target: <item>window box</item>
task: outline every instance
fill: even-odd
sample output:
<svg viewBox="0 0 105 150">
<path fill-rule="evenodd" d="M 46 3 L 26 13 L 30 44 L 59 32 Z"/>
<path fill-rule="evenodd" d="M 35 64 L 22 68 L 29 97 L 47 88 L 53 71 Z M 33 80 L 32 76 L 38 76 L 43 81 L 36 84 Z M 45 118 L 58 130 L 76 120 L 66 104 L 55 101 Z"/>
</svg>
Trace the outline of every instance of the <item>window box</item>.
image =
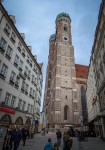
<svg viewBox="0 0 105 150">
<path fill-rule="evenodd" d="M 5 28 L 4 30 L 8 37 L 10 35 L 9 30 Z"/>
</svg>

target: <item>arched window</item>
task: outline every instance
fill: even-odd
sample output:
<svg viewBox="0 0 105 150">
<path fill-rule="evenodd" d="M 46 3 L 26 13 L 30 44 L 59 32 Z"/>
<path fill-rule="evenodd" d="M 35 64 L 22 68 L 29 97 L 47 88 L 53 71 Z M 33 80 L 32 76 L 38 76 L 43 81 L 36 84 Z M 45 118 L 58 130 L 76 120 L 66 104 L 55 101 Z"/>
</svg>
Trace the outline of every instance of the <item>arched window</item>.
<svg viewBox="0 0 105 150">
<path fill-rule="evenodd" d="M 67 25 L 64 25 L 64 31 L 68 32 L 67 31 Z"/>
<path fill-rule="evenodd" d="M 64 120 L 68 120 L 68 106 L 65 106 L 64 109 Z"/>
</svg>

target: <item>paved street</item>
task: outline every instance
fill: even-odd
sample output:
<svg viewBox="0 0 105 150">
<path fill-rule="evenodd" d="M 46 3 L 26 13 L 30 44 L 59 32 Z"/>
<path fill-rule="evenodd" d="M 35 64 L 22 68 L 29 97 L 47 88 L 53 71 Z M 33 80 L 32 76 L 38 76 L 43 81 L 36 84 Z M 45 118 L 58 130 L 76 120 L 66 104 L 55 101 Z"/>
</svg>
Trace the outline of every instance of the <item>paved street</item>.
<svg viewBox="0 0 105 150">
<path fill-rule="evenodd" d="M 44 148 L 44 146 L 48 138 L 51 137 L 53 145 L 56 141 L 56 137 L 55 133 L 51 133 L 51 132 L 45 135 L 46 136 L 41 136 L 40 132 L 39 134 L 35 134 L 34 139 L 28 139 L 26 143 L 26 146 L 24 147 L 22 146 L 22 142 L 20 143 L 19 150 L 43 150 Z M 73 138 L 73 145 L 72 150 L 105 150 L 105 142 L 98 141 L 100 140 L 96 138 L 89 138 L 87 142 L 78 142 L 76 138 Z M 63 143 L 62 142 L 60 149 L 61 150 L 62 150 L 62 147 Z"/>
<path fill-rule="evenodd" d="M 18 149 L 19 150 L 43 150 L 44 148 L 45 143 L 46 143 L 48 138 L 51 137 L 53 145 L 56 141 L 56 134 L 52 132 L 51 132 L 49 133 L 44 136 L 43 136 L 39 133 L 34 135 L 34 139 L 27 139 L 26 146 L 24 146 L 23 147 L 22 142 L 21 140 L 20 145 Z M 105 150 L 105 142 L 99 141 L 99 139 L 95 138 L 89 138 L 87 142 L 78 142 L 76 138 L 73 138 L 73 146 L 71 150 Z M 63 143 L 62 142 L 60 149 L 61 150 L 62 150 Z M 0 150 L 1 150 L 1 146 L 0 145 Z"/>
</svg>

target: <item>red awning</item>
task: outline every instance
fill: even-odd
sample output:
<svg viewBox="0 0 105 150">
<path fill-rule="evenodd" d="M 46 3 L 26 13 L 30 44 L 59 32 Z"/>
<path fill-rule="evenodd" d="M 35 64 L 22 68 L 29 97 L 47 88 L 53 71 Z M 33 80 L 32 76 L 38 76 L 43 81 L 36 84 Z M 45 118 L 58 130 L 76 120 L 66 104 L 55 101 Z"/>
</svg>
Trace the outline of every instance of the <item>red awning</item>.
<svg viewBox="0 0 105 150">
<path fill-rule="evenodd" d="M 2 111 L 8 113 L 15 114 L 16 112 L 16 111 L 8 108 L 2 107 L 1 106 L 0 111 Z"/>
</svg>

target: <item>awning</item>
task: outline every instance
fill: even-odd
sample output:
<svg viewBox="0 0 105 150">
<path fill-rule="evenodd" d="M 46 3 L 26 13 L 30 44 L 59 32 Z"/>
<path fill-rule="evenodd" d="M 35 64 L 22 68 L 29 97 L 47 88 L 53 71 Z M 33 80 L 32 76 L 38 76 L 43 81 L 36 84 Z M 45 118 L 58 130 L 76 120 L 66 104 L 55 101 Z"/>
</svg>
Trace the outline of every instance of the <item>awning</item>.
<svg viewBox="0 0 105 150">
<path fill-rule="evenodd" d="M 12 114 L 15 114 L 16 112 L 16 111 L 8 108 L 2 107 L 1 106 L 0 111 L 1 111 Z"/>
</svg>

